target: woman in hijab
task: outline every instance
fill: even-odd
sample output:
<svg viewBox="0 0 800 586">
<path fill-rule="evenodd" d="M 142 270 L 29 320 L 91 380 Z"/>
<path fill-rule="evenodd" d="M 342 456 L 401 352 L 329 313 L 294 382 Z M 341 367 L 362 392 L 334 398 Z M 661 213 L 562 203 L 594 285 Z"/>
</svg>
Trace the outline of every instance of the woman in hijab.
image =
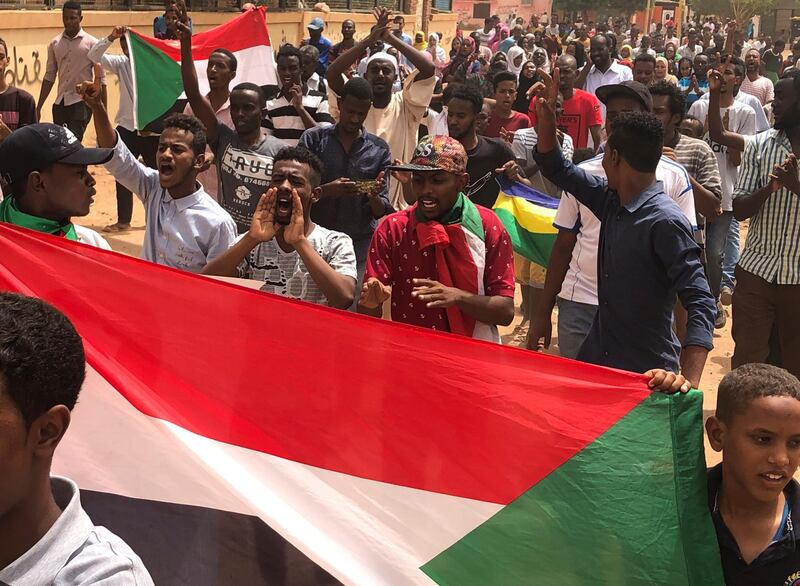
<svg viewBox="0 0 800 586">
<path fill-rule="evenodd" d="M 528 89 L 540 80 L 536 70 L 536 65 L 531 61 L 526 61 L 522 66 L 519 73 L 518 84 L 517 97 L 512 107 L 515 111 L 527 114 L 529 110 L 530 100 L 527 96 Z M 512 53 L 510 49 L 509 55 Z M 512 64 L 509 61 L 509 66 Z"/>
<path fill-rule="evenodd" d="M 462 41 L 458 54 L 454 57 L 443 71 L 443 81 L 447 83 L 455 81 L 464 82 L 468 77 L 480 72 L 480 63 L 477 58 L 477 50 L 474 40 L 470 37 L 465 37 Z"/>
<path fill-rule="evenodd" d="M 525 62 L 525 50 L 520 47 L 515 45 L 510 48 L 507 54 L 508 70 L 514 74 L 519 75 Z"/>
<path fill-rule="evenodd" d="M 499 29 L 499 33 L 495 35 L 494 39 L 489 46 L 493 53 L 497 53 L 499 50 L 499 46 L 501 42 L 508 38 L 510 33 L 510 29 L 505 24 L 501 24 Z"/>
<path fill-rule="evenodd" d="M 418 31 L 415 35 L 415 39 L 413 45 L 414 48 L 419 51 L 425 51 L 428 45 L 425 39 L 424 32 Z"/>
<path fill-rule="evenodd" d="M 664 56 L 668 63 L 669 73 L 677 76 L 677 68 L 676 64 L 677 52 L 676 47 L 674 43 L 668 43 L 665 45 Z"/>
<path fill-rule="evenodd" d="M 547 73 L 550 73 L 550 64 L 548 56 L 546 50 L 542 47 L 537 46 L 533 49 L 532 60 L 534 64 L 537 69 L 541 69 Z"/>
<path fill-rule="evenodd" d="M 630 45 L 626 44 L 620 48 L 619 53 L 619 63 L 627 66 L 632 68 L 633 64 L 632 59 L 632 49 Z"/>
<path fill-rule="evenodd" d="M 678 83 L 677 77 L 669 72 L 669 65 L 667 59 L 662 56 L 657 56 L 656 61 L 654 75 L 654 81 L 666 81 L 674 85 Z"/>
<path fill-rule="evenodd" d="M 439 44 L 439 38 L 437 33 L 431 33 L 428 38 L 428 45 L 425 51 L 430 54 L 436 70 L 437 77 L 441 77 L 442 71 L 446 65 L 447 61 L 444 49 Z"/>
<path fill-rule="evenodd" d="M 450 60 L 455 59 L 458 55 L 463 41 L 461 37 L 454 37 L 451 43 L 451 49 L 449 55 Z"/>
</svg>

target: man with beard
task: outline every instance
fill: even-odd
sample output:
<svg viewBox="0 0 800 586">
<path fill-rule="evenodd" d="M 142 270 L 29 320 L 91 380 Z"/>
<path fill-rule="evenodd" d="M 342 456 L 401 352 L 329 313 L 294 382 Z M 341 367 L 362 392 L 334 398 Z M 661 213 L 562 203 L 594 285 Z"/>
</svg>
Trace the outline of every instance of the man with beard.
<svg viewBox="0 0 800 586">
<path fill-rule="evenodd" d="M 270 181 L 273 158 L 284 145 L 282 141 L 270 135 L 261 127 L 262 113 L 266 103 L 263 92 L 259 86 L 249 83 L 236 84 L 229 97 L 231 126 L 221 119 L 210 96 L 203 96 L 199 90 L 197 76 L 192 59 L 191 39 L 186 28 L 181 28 L 182 74 L 184 89 L 192 110 L 206 128 L 207 139 L 215 160 L 216 169 L 214 189 L 218 194 L 217 200 L 236 222 L 239 232 L 247 231 L 258 200 Z"/>
<path fill-rule="evenodd" d="M 372 106 L 364 123 L 365 130 L 388 142 L 393 160 L 408 161 L 413 153 L 417 142 L 420 122 L 426 113 L 431 100 L 436 82 L 434 65 L 429 58 L 393 34 L 388 27 L 389 12 L 383 7 L 375 9 L 374 14 L 377 21 L 369 35 L 343 54 L 331 64 L 326 75 L 329 87 L 340 96 L 344 87 L 342 75 L 361 55 L 368 48 L 380 40 L 394 48 L 416 68 L 405 80 L 402 91 L 393 92 L 392 87 L 399 75 L 399 67 L 396 59 L 387 53 L 379 52 L 371 54 L 367 62 L 364 78 L 371 84 L 373 93 Z M 398 181 L 390 190 L 390 201 L 395 209 L 403 209 L 411 203 L 404 198 Z"/>
<path fill-rule="evenodd" d="M 795 153 L 800 151 L 800 72 L 794 72 L 776 83 L 773 105 L 775 124 L 772 130 L 757 135 L 746 142 L 738 181 L 733 193 L 733 213 L 737 220 L 751 219 L 745 246 L 735 273 L 737 285 L 733 295 L 733 335 L 735 346 L 732 364 L 734 368 L 746 363 L 767 361 L 770 337 L 774 325 L 778 326 L 780 350 L 784 367 L 795 375 L 800 375 L 800 264 L 800 234 L 798 230 L 800 214 L 800 183 Z"/>
<path fill-rule="evenodd" d="M 504 140 L 497 138 L 488 138 L 477 134 L 477 120 L 483 106 L 483 99 L 477 89 L 463 84 L 454 90 L 448 106 L 448 127 L 449 135 L 459 141 L 466 151 L 467 155 L 466 169 L 471 183 L 464 191 L 475 204 L 491 209 L 499 192 L 499 186 L 493 175 L 503 173 L 511 179 L 516 179 L 520 169 L 513 152 Z"/>
<path fill-rule="evenodd" d="M 617 62 L 610 54 L 610 39 L 604 35 L 596 35 L 590 41 L 590 62 L 584 66 L 576 83 L 576 87 L 583 87 L 588 93 L 596 95 L 599 88 L 608 85 L 616 85 L 634 78 L 630 68 Z M 605 105 L 601 104 L 600 110 L 605 121 Z"/>
<path fill-rule="evenodd" d="M 82 83 L 78 90 L 93 114 L 98 146 L 113 149 L 113 156 L 106 164 L 106 168 L 118 182 L 137 195 L 144 205 L 146 226 L 142 256 L 145 260 L 192 272 L 198 272 L 211 260 L 229 248 L 236 236 L 236 225 L 227 212 L 207 194 L 197 179 L 197 175 L 209 166 L 205 155 L 206 135 L 201 123 L 196 117 L 183 114 L 173 114 L 165 119 L 157 153 L 157 170 L 145 166 L 133 156 L 111 124 L 105 106 L 100 98 L 99 81 Z"/>
<path fill-rule="evenodd" d="M 313 204 L 319 200 L 322 163 L 317 156 L 303 146 L 283 148 L 276 156 L 269 189 L 261 196 L 248 231 L 240 236 L 232 247 L 203 269 L 203 274 L 242 277 L 265 282 L 260 290 L 292 298 L 342 309 L 350 307 L 354 298 L 356 278 L 356 262 L 350 237 L 343 233 L 327 229 L 315 224 L 310 217 Z"/>
<path fill-rule="evenodd" d="M 774 84 L 768 78 L 761 76 L 759 72 L 761 64 L 761 56 L 758 49 L 748 49 L 745 56 L 746 75 L 740 87 L 740 91 L 757 97 L 763 107 L 774 99 Z"/>
</svg>

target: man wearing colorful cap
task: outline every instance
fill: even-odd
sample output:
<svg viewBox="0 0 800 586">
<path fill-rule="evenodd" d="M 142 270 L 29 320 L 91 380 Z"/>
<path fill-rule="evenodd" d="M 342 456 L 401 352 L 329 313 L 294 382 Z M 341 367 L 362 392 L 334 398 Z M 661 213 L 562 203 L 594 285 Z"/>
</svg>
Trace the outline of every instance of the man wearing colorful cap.
<svg viewBox="0 0 800 586">
<path fill-rule="evenodd" d="M 378 227 L 371 241 L 359 307 L 359 312 L 381 317 L 383 303 L 391 297 L 392 320 L 495 342 L 500 342 L 497 325 L 509 325 L 513 318 L 514 275 L 511 240 L 497 216 L 489 210 L 474 204 L 462 193 L 470 179 L 466 171 L 466 151 L 456 139 L 443 136 L 428 136 L 419 143 L 409 164 L 395 167 L 395 171 L 411 173 L 412 192 L 416 202 L 406 209 L 386 217 Z"/>
<path fill-rule="evenodd" d="M 3 186 L 4 199 L 0 203 L 0 221 L 111 250 L 109 244 L 95 231 L 72 223 L 72 216 L 87 216 L 93 201 L 96 182 L 86 166 L 103 164 L 111 158 L 113 150 L 105 148 L 85 148 L 68 128 L 52 124 L 32 124 L 16 130 L 0 144 L 0 176 Z"/>
<path fill-rule="evenodd" d="M 325 76 L 329 63 L 329 53 L 332 47 L 331 41 L 321 35 L 326 25 L 321 17 L 315 17 L 310 22 L 307 27 L 309 34 L 309 38 L 302 41 L 300 46 L 309 45 L 318 49 L 319 53 L 319 62 L 316 71 L 320 76 Z"/>
</svg>

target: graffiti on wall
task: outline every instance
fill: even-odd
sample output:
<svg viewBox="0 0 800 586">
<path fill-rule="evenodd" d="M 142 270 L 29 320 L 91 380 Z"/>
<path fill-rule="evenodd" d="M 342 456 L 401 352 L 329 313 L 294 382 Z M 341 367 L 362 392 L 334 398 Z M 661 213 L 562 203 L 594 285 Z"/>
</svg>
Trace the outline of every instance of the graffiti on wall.
<svg viewBox="0 0 800 586">
<path fill-rule="evenodd" d="M 6 82 L 10 85 L 20 87 L 25 87 L 37 85 L 41 83 L 44 74 L 44 70 L 39 50 L 32 50 L 27 58 L 21 54 L 18 54 L 17 47 L 10 48 L 9 64 L 4 73 Z"/>
</svg>

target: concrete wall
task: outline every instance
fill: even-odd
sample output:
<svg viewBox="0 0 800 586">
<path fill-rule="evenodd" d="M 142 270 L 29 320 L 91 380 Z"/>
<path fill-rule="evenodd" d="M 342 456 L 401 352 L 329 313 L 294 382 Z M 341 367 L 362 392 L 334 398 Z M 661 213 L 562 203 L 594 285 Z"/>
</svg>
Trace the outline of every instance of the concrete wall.
<svg viewBox="0 0 800 586">
<path fill-rule="evenodd" d="M 47 46 L 51 39 L 63 30 L 59 11 L 0 11 L 0 35 L 6 42 L 12 60 L 4 74 L 8 82 L 28 91 L 37 99 L 46 67 Z M 337 43 L 341 38 L 341 22 L 349 18 L 355 20 L 357 27 L 357 39 L 367 35 L 374 21 L 373 15 L 362 13 L 268 12 L 266 18 L 274 49 L 287 42 L 297 45 L 303 37 L 307 36 L 306 26 L 314 16 L 322 16 L 327 24 L 325 36 Z M 83 26 L 86 31 L 98 38 L 106 36 L 115 25 L 128 25 L 152 36 L 152 21 L 161 11 L 140 12 L 120 11 L 85 11 Z M 235 17 L 236 13 L 192 12 L 193 29 L 198 32 L 214 27 Z M 438 14 L 433 16 L 428 29 L 444 33 L 443 46 L 448 47 L 455 32 L 456 14 Z M 115 76 L 109 75 L 109 108 L 113 118 L 118 100 L 118 85 Z M 51 121 L 51 105 L 56 93 L 55 88 L 42 111 L 43 121 Z M 408 15 L 406 29 L 412 36 L 419 23 L 414 15 Z M 115 45 L 109 52 L 120 52 L 119 45 Z"/>
</svg>

